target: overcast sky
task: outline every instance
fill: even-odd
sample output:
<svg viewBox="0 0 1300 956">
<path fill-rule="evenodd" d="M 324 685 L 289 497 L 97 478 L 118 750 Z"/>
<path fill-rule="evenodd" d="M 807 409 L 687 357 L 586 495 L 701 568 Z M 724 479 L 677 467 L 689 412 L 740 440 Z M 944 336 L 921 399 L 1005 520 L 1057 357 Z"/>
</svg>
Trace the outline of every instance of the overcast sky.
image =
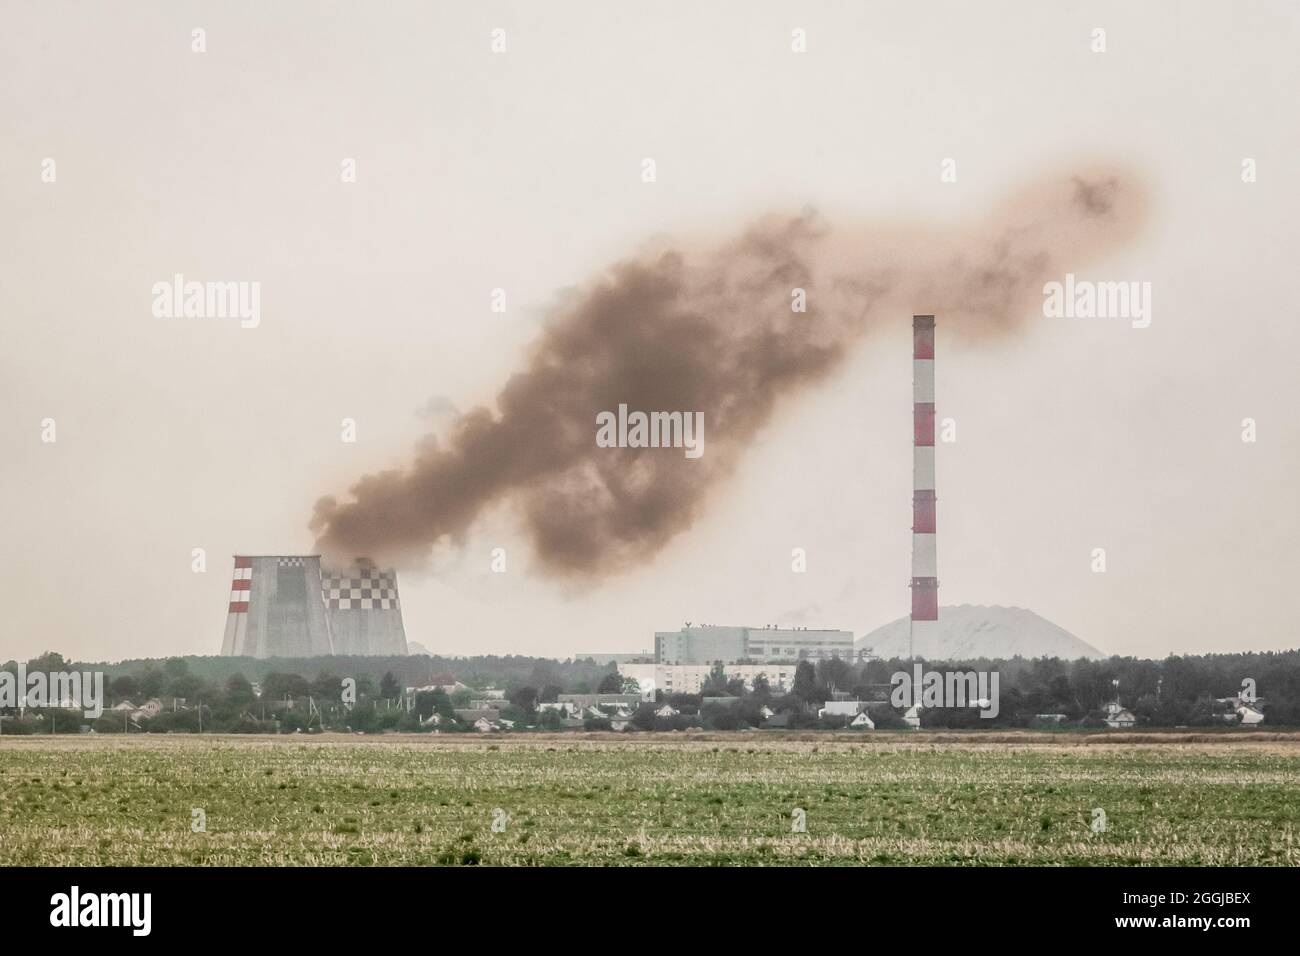
<svg viewBox="0 0 1300 956">
<path fill-rule="evenodd" d="M 406 464 L 416 443 L 460 411 L 494 400 L 561 294 L 660 236 L 728 236 L 763 214 L 814 208 L 831 223 L 890 217 L 936 231 L 979 223 L 1006 194 L 1049 173 L 1101 159 L 1139 171 L 1151 192 L 1151 217 L 1141 236 L 1089 267 L 1091 277 L 1152 283 L 1152 324 L 1028 317 L 1025 334 L 980 348 L 938 336 L 938 415 L 956 420 L 957 440 L 937 448 L 940 602 L 1026 606 L 1107 652 L 1138 656 L 1295 647 L 1300 387 L 1294 257 L 1299 246 L 1297 9 L 1293 3 L 702 3 L 686 5 L 632 3 L 74 3 L 0 1 L 0 590 L 6 610 L 0 660 L 55 649 L 84 660 L 219 652 L 233 553 L 310 553 L 312 504 L 369 472 Z M 701 519 L 647 564 L 593 587 L 561 586 L 530 572 L 529 546 L 507 508 L 485 515 L 466 540 L 400 580 L 408 637 L 439 653 L 546 654 L 651 648 L 653 631 L 693 622 L 835 626 L 860 634 L 908 613 L 911 527 L 910 314 L 900 309 L 898 335 L 871 339 L 822 385 L 783 405 Z M 261 282 L 261 324 L 153 317 L 151 287 L 173 276 Z M 791 548 L 807 550 L 808 572 L 791 573 Z M 507 549 L 507 573 L 489 571 L 494 547 Z M 357 421 L 357 442 L 340 441 L 341 419 Z M 506 313 L 490 310 L 491 289 L 507 290 Z M 192 549 L 206 549 L 207 572 L 192 572 Z M 956 160 L 957 182 L 940 181 L 943 159 Z M 807 53 L 792 52 L 792 30 L 806 30 Z M 344 159 L 356 159 L 356 183 L 341 182 Z M 656 160 L 657 182 L 642 182 L 644 158 Z M 1242 182 L 1245 158 L 1256 160 L 1257 182 Z M 1257 441 L 1242 441 L 1244 418 L 1256 420 Z M 492 30 L 505 30 L 506 52 L 492 52 Z M 1106 549 L 1106 572 L 1094 573 L 1094 548 Z"/>
</svg>

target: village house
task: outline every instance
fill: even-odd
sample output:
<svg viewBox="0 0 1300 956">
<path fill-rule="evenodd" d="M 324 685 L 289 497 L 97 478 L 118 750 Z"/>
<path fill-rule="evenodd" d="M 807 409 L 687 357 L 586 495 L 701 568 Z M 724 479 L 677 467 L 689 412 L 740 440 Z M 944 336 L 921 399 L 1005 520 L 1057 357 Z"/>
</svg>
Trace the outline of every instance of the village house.
<svg viewBox="0 0 1300 956">
<path fill-rule="evenodd" d="M 1136 716 L 1116 701 L 1109 703 L 1106 707 L 1104 720 L 1108 727 L 1115 729 L 1130 729 L 1136 725 Z"/>
<path fill-rule="evenodd" d="M 580 711 L 592 707 L 601 707 L 606 705 L 617 706 L 633 709 L 639 706 L 642 701 L 640 694 L 558 694 L 558 704 L 575 704 Z"/>
<path fill-rule="evenodd" d="M 1246 703 L 1240 703 L 1236 709 L 1235 714 L 1240 717 L 1240 723 L 1245 726 L 1253 726 L 1262 723 L 1265 719 L 1262 711 L 1258 709 L 1255 705 Z"/>
<path fill-rule="evenodd" d="M 471 724 L 475 724 L 480 720 L 485 720 L 490 723 L 495 721 L 498 715 L 497 711 L 490 709 L 458 708 L 453 711 L 458 720 L 464 723 Z"/>
<path fill-rule="evenodd" d="M 831 716 L 844 716 L 853 717 L 865 710 L 866 702 L 854 699 L 856 700 L 828 700 L 818 712 L 818 717 Z"/>
</svg>

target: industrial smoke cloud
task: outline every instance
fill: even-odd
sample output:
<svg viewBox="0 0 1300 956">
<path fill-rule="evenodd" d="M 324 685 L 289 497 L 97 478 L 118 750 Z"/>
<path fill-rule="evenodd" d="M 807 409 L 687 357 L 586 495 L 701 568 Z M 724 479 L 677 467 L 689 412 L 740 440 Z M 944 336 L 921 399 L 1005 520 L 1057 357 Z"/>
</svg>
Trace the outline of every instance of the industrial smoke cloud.
<svg viewBox="0 0 1300 956">
<path fill-rule="evenodd" d="M 935 313 L 952 340 L 1008 335 L 1041 312 L 1042 284 L 1135 234 L 1145 216 L 1145 193 L 1133 176 L 1114 170 L 1094 170 L 1045 181 L 1014 195 L 978 227 L 925 228 L 888 223 L 833 226 L 812 214 L 764 219 L 729 241 L 649 251 L 618 263 L 550 315 L 522 368 L 507 381 L 492 408 L 478 408 L 459 416 L 444 442 L 423 441 L 408 468 L 361 477 L 346 501 L 322 497 L 311 520 L 321 552 L 338 561 L 364 556 L 406 566 L 422 562 L 439 541 L 460 542 L 488 505 L 513 504 L 543 572 L 559 577 L 591 580 L 642 564 L 693 523 L 734 470 L 782 400 L 827 378 L 862 339 L 891 326 L 907 330 L 913 313 Z M 597 447 L 596 417 L 624 406 L 632 410 L 702 412 L 708 433 L 707 453 L 692 459 L 671 448 Z M 805 290 L 806 313 L 791 309 L 795 289 Z"/>
</svg>

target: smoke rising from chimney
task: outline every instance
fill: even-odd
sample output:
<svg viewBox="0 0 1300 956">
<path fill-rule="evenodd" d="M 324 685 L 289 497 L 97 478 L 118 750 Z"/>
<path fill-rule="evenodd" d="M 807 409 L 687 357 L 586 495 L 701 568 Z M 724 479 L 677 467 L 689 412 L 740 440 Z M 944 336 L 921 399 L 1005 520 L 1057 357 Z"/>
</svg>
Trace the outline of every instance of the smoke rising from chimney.
<svg viewBox="0 0 1300 956">
<path fill-rule="evenodd" d="M 644 253 L 618 263 L 550 315 L 522 368 L 505 383 L 493 408 L 476 408 L 459 416 L 443 444 L 425 439 L 408 468 L 364 476 L 352 487 L 349 501 L 321 498 L 311 522 L 319 550 L 337 562 L 361 554 L 395 565 L 422 565 L 438 541 L 461 542 L 486 507 L 504 502 L 514 507 L 544 574 L 588 582 L 643 564 L 695 521 L 734 471 L 782 399 L 827 379 L 865 337 L 888 328 L 903 335 L 914 313 L 940 314 L 949 343 L 1013 334 L 1041 310 L 1043 283 L 1133 236 L 1145 220 L 1146 192 L 1135 176 L 1115 170 L 1094 170 L 1041 182 L 1009 198 L 991 218 L 973 227 L 931 228 L 885 223 L 833 227 L 813 214 L 761 220 L 734 239 Z M 697 459 L 670 448 L 603 448 L 596 445 L 597 414 L 617 410 L 622 403 L 632 410 L 702 412 L 708 431 L 707 452 Z M 794 289 L 806 290 L 806 313 L 791 309 Z"/>
</svg>

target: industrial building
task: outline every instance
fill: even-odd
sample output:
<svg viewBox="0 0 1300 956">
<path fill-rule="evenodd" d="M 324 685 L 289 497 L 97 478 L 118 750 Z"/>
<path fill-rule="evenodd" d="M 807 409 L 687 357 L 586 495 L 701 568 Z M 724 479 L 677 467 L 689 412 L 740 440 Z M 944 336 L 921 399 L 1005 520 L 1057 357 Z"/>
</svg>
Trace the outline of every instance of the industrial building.
<svg viewBox="0 0 1300 956">
<path fill-rule="evenodd" d="M 678 631 L 655 633 L 655 661 L 660 664 L 771 663 L 837 657 L 846 660 L 852 659 L 854 649 L 852 632 L 847 631 L 798 628 L 713 626 L 705 625 L 684 627 Z"/>
<path fill-rule="evenodd" d="M 325 655 L 406 655 L 406 644 L 395 571 L 378 569 L 364 559 L 343 570 L 322 569 L 319 555 L 235 556 L 222 656 L 279 657 L 307 657 Z"/>
<path fill-rule="evenodd" d="M 618 664 L 619 675 L 637 679 L 642 701 L 653 701 L 657 690 L 666 695 L 680 693 L 699 694 L 715 666 L 711 664 L 663 664 L 641 661 Z M 792 689 L 796 665 L 795 661 L 775 664 L 722 664 L 727 680 L 742 679 L 747 690 L 752 690 L 755 677 L 762 675 L 774 693 L 787 693 Z"/>
</svg>

